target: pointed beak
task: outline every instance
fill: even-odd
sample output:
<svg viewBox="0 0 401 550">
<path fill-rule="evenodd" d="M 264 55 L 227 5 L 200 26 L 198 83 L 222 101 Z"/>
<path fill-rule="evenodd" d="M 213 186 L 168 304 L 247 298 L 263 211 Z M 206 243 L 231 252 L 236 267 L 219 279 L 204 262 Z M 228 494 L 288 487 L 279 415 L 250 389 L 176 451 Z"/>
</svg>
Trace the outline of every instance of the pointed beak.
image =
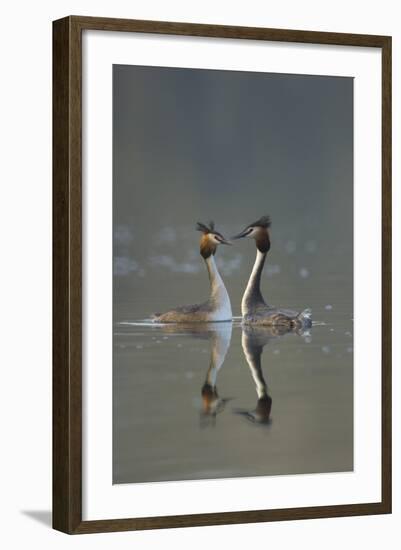
<svg viewBox="0 0 401 550">
<path fill-rule="evenodd" d="M 249 228 L 245 228 L 244 230 L 236 235 L 231 237 L 232 240 L 237 240 L 245 237 L 249 234 L 250 230 Z"/>
<path fill-rule="evenodd" d="M 223 244 L 228 245 L 232 245 L 232 243 L 228 240 L 223 237 L 220 237 L 219 240 L 220 243 Z"/>
</svg>

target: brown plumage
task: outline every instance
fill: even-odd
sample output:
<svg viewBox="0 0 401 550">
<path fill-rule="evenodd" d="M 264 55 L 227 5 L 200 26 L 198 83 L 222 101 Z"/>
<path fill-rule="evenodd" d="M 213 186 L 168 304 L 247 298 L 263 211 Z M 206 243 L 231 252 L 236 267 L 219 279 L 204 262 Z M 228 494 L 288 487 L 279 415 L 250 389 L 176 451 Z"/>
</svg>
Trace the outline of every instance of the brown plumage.
<svg viewBox="0 0 401 550">
<path fill-rule="evenodd" d="M 270 250 L 270 237 L 269 233 L 267 229 L 258 231 L 255 237 L 255 240 L 256 246 L 261 252 L 266 253 Z"/>
<path fill-rule="evenodd" d="M 199 231 L 203 233 L 200 243 L 200 253 L 205 260 L 212 255 L 216 254 L 217 247 L 216 238 L 220 244 L 230 244 L 226 240 L 222 234 L 215 230 L 215 225 L 213 221 L 210 221 L 208 225 L 198 222 L 196 228 Z"/>
<path fill-rule="evenodd" d="M 200 253 L 203 258 L 206 259 L 211 256 L 215 254 L 217 249 L 217 245 L 216 243 L 212 241 L 209 234 L 205 234 L 201 236 L 200 245 Z"/>
<path fill-rule="evenodd" d="M 245 227 L 245 229 L 233 238 L 240 239 L 245 237 L 254 238 L 257 250 L 256 259 L 246 288 L 243 296 L 241 306 L 243 321 L 244 324 L 275 325 L 280 325 L 292 329 L 306 328 L 312 326 L 310 309 L 306 309 L 300 312 L 282 308 L 277 308 L 266 303 L 260 290 L 262 274 L 267 254 L 270 249 L 270 237 L 269 230 L 271 223 L 269 216 L 265 216 Z"/>
<path fill-rule="evenodd" d="M 232 319 L 231 305 L 227 291 L 221 278 L 216 264 L 214 258 L 218 244 L 231 244 L 222 234 L 215 230 L 213 221 L 207 225 L 199 222 L 195 225 L 197 230 L 202 232 L 200 243 L 200 253 L 205 261 L 209 277 L 210 285 L 210 294 L 209 299 L 200 304 L 187 305 L 177 307 L 163 314 L 157 314 L 152 317 L 155 322 L 166 323 L 205 322 L 228 321 Z"/>
</svg>

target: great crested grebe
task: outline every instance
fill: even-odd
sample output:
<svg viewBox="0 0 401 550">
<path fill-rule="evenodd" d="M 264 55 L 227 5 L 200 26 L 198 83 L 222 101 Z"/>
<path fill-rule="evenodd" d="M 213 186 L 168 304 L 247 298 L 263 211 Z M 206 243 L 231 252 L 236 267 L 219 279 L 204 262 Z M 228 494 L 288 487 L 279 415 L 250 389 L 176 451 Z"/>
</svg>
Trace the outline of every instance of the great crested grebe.
<svg viewBox="0 0 401 550">
<path fill-rule="evenodd" d="M 256 259 L 245 291 L 242 299 L 241 306 L 242 316 L 244 324 L 249 324 L 268 325 L 273 326 L 282 325 L 292 328 L 307 328 L 312 325 L 310 309 L 305 309 L 301 313 L 288 309 L 275 307 L 267 304 L 264 300 L 260 289 L 261 277 L 267 254 L 270 248 L 270 238 L 268 229 L 271 224 L 269 216 L 264 216 L 253 223 L 249 225 L 240 233 L 232 238 L 239 239 L 246 237 L 251 238 L 255 240 L 257 250 Z"/>
<path fill-rule="evenodd" d="M 209 322 L 232 321 L 232 312 L 229 296 L 219 272 L 214 258 L 218 245 L 223 244 L 230 245 L 231 243 L 224 238 L 222 234 L 215 230 L 213 222 L 209 222 L 209 226 L 201 223 L 197 224 L 196 229 L 202 232 L 202 236 L 200 242 L 200 253 L 206 263 L 210 284 L 210 295 L 207 301 L 200 304 L 181 306 L 162 314 L 156 314 L 152 317 L 154 322 L 165 323 L 202 322 Z"/>
</svg>

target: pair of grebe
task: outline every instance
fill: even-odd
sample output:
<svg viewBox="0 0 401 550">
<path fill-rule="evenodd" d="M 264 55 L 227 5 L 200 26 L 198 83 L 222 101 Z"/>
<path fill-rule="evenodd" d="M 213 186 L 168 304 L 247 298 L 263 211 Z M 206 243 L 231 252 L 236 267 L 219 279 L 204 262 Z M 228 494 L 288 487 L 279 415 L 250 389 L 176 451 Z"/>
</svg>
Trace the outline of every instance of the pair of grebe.
<svg viewBox="0 0 401 550">
<path fill-rule="evenodd" d="M 271 224 L 268 216 L 264 216 L 255 222 L 247 226 L 243 231 L 231 239 L 253 238 L 255 242 L 257 250 L 255 262 L 241 302 L 242 322 L 247 325 L 283 326 L 289 329 L 298 328 L 307 328 L 311 326 L 311 309 L 306 309 L 301 312 L 297 312 L 289 309 L 268 305 L 263 298 L 260 287 L 262 274 L 267 255 L 270 249 L 270 241 L 269 228 Z M 210 297 L 205 303 L 178 307 L 163 314 L 154 315 L 154 321 L 162 323 L 200 322 L 208 322 L 231 321 L 232 317 L 230 298 L 220 275 L 214 258 L 217 248 L 221 244 L 228 245 L 232 244 L 220 233 L 216 231 L 213 222 L 208 225 L 198 223 L 197 228 L 202 234 L 200 242 L 200 253 L 206 263 L 210 284 Z"/>
</svg>

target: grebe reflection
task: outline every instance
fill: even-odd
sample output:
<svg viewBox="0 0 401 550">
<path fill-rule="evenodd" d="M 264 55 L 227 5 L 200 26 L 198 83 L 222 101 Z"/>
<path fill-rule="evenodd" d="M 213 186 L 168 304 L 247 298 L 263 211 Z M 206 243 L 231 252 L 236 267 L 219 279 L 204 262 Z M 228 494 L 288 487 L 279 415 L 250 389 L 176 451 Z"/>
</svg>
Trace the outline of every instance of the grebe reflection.
<svg viewBox="0 0 401 550">
<path fill-rule="evenodd" d="M 211 351 L 209 367 L 207 371 L 204 383 L 201 391 L 202 399 L 201 426 L 205 427 L 206 425 L 215 424 L 217 414 L 221 413 L 224 409 L 226 404 L 231 398 L 224 398 L 220 397 L 217 388 L 217 379 L 218 373 L 224 362 L 228 350 L 230 346 L 232 331 L 232 324 L 225 323 L 223 324 L 213 324 L 213 329 L 211 332 Z"/>
<path fill-rule="evenodd" d="M 269 389 L 263 374 L 262 365 L 262 356 L 264 347 L 271 341 L 284 335 L 290 333 L 300 334 L 300 332 L 292 330 L 285 326 L 260 326 L 242 325 L 242 338 L 241 342 L 244 355 L 249 367 L 255 384 L 257 396 L 257 400 L 255 409 L 251 410 L 238 409 L 233 411 L 243 416 L 248 420 L 256 424 L 267 425 L 271 424 L 271 419 L 272 399 L 269 393 Z"/>
<path fill-rule="evenodd" d="M 200 414 L 201 420 L 201 427 L 215 424 L 216 416 L 223 411 L 226 404 L 231 398 L 221 398 L 217 389 L 217 380 L 218 374 L 223 364 L 230 345 L 232 333 L 232 323 L 218 323 L 191 323 L 167 324 L 162 327 L 162 332 L 177 335 L 187 335 L 194 338 L 210 340 L 211 346 L 209 365 L 206 374 L 201 390 L 202 405 Z"/>
</svg>

